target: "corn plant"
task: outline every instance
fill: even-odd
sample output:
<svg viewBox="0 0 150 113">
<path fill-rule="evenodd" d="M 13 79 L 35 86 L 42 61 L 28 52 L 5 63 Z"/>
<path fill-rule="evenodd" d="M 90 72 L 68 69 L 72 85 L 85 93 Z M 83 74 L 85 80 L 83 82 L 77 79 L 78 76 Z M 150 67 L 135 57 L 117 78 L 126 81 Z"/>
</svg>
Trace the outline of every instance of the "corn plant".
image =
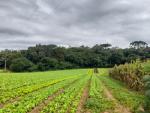
<svg viewBox="0 0 150 113">
<path fill-rule="evenodd" d="M 143 66 L 142 66 L 140 61 L 135 61 L 137 62 L 133 62 L 129 64 L 127 63 L 123 65 L 116 66 L 112 69 L 111 69 L 109 73 L 111 77 L 112 77 L 123 82 L 130 88 L 138 91 L 142 89 L 143 89 L 144 85 L 142 80 L 144 76 L 145 73 L 143 69 Z"/>
</svg>

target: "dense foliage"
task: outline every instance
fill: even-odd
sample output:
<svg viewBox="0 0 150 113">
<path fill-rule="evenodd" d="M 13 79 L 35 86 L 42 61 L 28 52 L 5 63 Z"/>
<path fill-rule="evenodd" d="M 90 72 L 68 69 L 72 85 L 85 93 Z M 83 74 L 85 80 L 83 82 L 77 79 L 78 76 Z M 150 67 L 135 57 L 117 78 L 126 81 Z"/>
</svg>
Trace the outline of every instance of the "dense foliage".
<svg viewBox="0 0 150 113">
<path fill-rule="evenodd" d="M 145 74 L 143 70 L 143 68 L 140 62 L 141 61 L 137 61 L 129 64 L 127 63 L 123 65 L 115 66 L 114 68 L 110 70 L 110 76 L 125 83 L 128 87 L 132 89 L 139 90 L 143 89 L 144 84 L 143 84 L 142 80 Z"/>
<path fill-rule="evenodd" d="M 10 66 L 10 70 L 17 72 L 30 71 L 34 70 L 34 68 L 32 67 L 34 67 L 33 63 L 29 60 L 23 57 L 21 58 L 19 58 L 12 60 L 12 62 Z"/>
<path fill-rule="evenodd" d="M 32 67 L 28 70 L 28 68 L 24 68 L 23 72 L 24 71 L 43 71 L 49 70 L 60 69 L 80 68 L 99 67 L 112 67 L 116 64 L 124 64 L 125 62 L 129 62 L 138 58 L 143 59 L 150 58 L 150 47 L 138 45 L 139 44 L 133 44 L 131 48 L 124 49 L 111 47 L 111 44 L 106 44 L 96 45 L 90 48 L 91 47 L 80 46 L 82 47 L 71 47 L 67 48 L 54 45 L 41 45 L 39 44 L 34 47 L 30 47 L 26 50 L 13 51 L 9 50 L 5 50 L 0 52 L 0 68 L 4 68 L 5 66 L 5 59 L 7 62 L 7 69 L 11 69 L 13 71 L 20 71 L 20 69 L 18 69 L 12 68 L 12 64 L 14 66 L 16 65 L 16 68 L 21 68 L 22 65 L 17 65 L 16 64 L 15 60 L 22 57 L 27 59 L 31 62 L 33 63 L 33 67 Z"/>
</svg>

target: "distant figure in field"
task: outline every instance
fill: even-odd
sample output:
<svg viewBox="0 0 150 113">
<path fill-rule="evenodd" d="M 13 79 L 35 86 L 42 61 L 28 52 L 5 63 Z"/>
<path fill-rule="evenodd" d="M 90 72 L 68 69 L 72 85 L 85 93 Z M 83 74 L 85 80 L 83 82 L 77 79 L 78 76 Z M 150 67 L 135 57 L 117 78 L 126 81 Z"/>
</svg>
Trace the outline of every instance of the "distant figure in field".
<svg viewBox="0 0 150 113">
<path fill-rule="evenodd" d="M 94 68 L 94 73 L 99 73 L 98 68 Z"/>
</svg>

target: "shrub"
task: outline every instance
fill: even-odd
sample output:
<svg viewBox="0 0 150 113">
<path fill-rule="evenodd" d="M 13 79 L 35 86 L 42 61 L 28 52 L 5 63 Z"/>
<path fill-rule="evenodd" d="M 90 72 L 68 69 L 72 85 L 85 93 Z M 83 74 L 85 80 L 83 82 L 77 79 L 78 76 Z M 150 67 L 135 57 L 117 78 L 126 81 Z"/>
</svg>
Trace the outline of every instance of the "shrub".
<svg viewBox="0 0 150 113">
<path fill-rule="evenodd" d="M 74 65 L 68 62 L 60 62 L 57 66 L 58 69 L 72 69 L 70 68 L 76 67 Z"/>
<path fill-rule="evenodd" d="M 123 65 L 115 66 L 112 70 L 111 68 L 109 75 L 110 73 L 110 76 L 125 83 L 129 88 L 133 89 L 139 91 L 137 90 L 142 90 L 144 86 L 142 79 L 143 79 L 144 75 L 145 74 L 142 66 L 140 62 L 141 61 L 137 61 L 135 62 L 134 62 L 130 64 L 127 63 Z"/>
<path fill-rule="evenodd" d="M 34 65 L 32 62 L 27 59 L 23 57 L 22 58 L 18 58 L 13 60 L 11 65 L 10 66 L 10 70 L 16 72 L 20 72 L 29 71 L 33 71 L 33 69 L 31 69 Z"/>
<path fill-rule="evenodd" d="M 28 70 L 29 72 L 38 71 L 38 66 L 36 65 L 31 66 Z"/>
<path fill-rule="evenodd" d="M 56 69 L 57 65 L 58 65 L 58 61 L 57 60 L 53 58 L 46 57 L 42 59 L 41 60 L 39 64 L 38 63 L 38 68 L 40 71 L 44 71 L 52 69 Z"/>
</svg>

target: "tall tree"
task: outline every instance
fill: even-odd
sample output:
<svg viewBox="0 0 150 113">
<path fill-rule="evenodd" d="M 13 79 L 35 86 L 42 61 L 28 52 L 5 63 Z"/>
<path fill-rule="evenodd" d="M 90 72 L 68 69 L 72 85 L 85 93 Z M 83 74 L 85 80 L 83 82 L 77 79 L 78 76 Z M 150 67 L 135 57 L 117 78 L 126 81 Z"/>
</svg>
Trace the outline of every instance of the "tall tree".
<svg viewBox="0 0 150 113">
<path fill-rule="evenodd" d="M 136 49 L 142 48 L 146 48 L 148 45 L 146 42 L 142 41 L 134 41 L 130 43 L 130 47 L 132 47 Z"/>
<path fill-rule="evenodd" d="M 105 49 L 106 49 L 112 46 L 111 44 L 107 43 L 105 44 L 101 44 L 100 46 Z"/>
</svg>

